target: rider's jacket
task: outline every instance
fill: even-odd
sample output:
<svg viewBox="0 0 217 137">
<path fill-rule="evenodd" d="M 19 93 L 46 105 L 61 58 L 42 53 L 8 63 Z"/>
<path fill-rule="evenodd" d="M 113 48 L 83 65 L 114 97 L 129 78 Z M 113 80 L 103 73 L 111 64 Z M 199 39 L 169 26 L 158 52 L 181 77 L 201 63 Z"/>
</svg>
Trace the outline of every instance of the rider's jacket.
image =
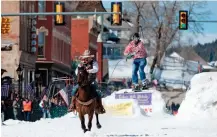
<svg viewBox="0 0 217 137">
<path fill-rule="evenodd" d="M 97 61 L 94 60 L 92 61 L 87 64 L 85 64 L 85 67 L 89 67 L 90 68 L 86 71 L 90 74 L 88 76 L 88 81 L 91 83 L 95 81 L 96 79 L 97 74 L 96 76 L 97 73 L 99 68 L 98 69 L 98 65 Z M 75 73 L 76 71 L 76 76 L 78 72 L 78 69 L 76 69 Z M 81 67 L 81 64 L 79 64 L 78 67 Z"/>
</svg>

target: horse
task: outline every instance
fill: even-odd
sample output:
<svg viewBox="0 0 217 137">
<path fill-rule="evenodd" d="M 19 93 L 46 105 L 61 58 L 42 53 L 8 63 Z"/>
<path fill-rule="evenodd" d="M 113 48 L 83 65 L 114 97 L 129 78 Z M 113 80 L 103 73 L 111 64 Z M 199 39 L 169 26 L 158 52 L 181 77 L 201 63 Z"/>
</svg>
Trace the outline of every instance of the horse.
<svg viewBox="0 0 217 137">
<path fill-rule="evenodd" d="M 95 93 L 91 91 L 91 84 L 92 83 L 88 82 L 88 73 L 85 68 L 86 67 L 78 67 L 78 74 L 77 81 L 79 86 L 78 91 L 75 98 L 75 102 L 76 110 L 79 114 L 79 118 L 81 122 L 81 128 L 83 129 L 84 133 L 87 131 L 91 131 L 92 125 L 92 121 L 94 113 L 95 111 L 96 121 L 96 125 L 98 129 L 101 128 L 101 123 L 100 125 L 98 116 L 99 112 L 97 112 L 96 106 L 97 104 L 96 99 L 96 95 L 92 93 Z M 89 121 L 88 122 L 88 129 L 86 129 L 85 123 L 85 119 L 84 115 L 87 114 L 88 114 Z"/>
</svg>

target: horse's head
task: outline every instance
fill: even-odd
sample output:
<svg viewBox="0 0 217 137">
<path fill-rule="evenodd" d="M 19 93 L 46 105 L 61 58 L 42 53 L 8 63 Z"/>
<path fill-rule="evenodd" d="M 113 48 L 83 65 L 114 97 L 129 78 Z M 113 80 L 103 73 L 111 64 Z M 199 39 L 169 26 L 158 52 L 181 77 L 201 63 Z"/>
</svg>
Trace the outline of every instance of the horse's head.
<svg viewBox="0 0 217 137">
<path fill-rule="evenodd" d="M 78 67 L 78 77 L 77 78 L 79 79 L 77 79 L 79 86 L 86 86 L 88 83 L 88 73 L 85 68 L 86 67 Z"/>
</svg>

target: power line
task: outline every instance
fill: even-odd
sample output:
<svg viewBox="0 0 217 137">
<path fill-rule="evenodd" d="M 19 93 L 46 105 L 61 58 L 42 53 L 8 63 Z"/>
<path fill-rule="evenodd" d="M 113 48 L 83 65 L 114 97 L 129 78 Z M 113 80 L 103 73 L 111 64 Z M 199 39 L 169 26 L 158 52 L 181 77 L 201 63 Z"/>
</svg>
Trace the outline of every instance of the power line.
<svg viewBox="0 0 217 137">
<path fill-rule="evenodd" d="M 99 15 L 108 14 L 121 14 L 121 12 L 39 12 L 37 13 L 1 13 L 1 16 L 31 16 L 46 15 L 88 15 L 101 14 Z"/>
<path fill-rule="evenodd" d="M 195 20 L 190 20 L 187 22 L 206 22 L 213 23 L 217 23 L 217 20 L 203 20 L 199 21 Z"/>
</svg>

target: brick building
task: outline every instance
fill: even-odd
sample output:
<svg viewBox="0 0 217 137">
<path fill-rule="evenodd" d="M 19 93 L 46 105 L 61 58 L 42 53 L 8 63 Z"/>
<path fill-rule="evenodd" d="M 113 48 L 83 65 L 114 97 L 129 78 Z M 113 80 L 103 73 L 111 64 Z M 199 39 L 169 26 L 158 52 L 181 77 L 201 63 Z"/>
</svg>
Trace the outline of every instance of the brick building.
<svg viewBox="0 0 217 137">
<path fill-rule="evenodd" d="M 52 78 L 57 77 L 61 77 L 70 76 L 71 70 L 71 65 L 70 67 L 71 59 L 71 55 L 70 51 L 71 43 L 71 17 L 69 16 L 65 16 L 65 20 L 66 24 L 63 26 L 56 26 L 54 23 L 54 16 L 38 16 L 37 21 L 37 58 L 36 65 L 37 71 L 41 74 L 42 80 L 42 86 L 47 86 L 52 79 Z M 45 1 L 37 1 L 36 8 L 36 12 L 53 12 L 55 3 L 52 1 L 47 1 L 43 0 Z M 65 12 L 69 12 L 72 11 L 73 7 L 72 2 L 68 1 L 64 2 L 65 6 Z"/>
<path fill-rule="evenodd" d="M 8 17 L 11 21 L 10 25 L 11 29 L 9 33 L 10 34 L 2 34 L 1 38 L 2 42 L 2 43 L 1 47 L 4 48 L 6 46 L 10 46 L 12 50 L 6 51 L 2 51 L 1 54 L 1 62 L 2 68 L 6 70 L 8 72 L 6 72 L 2 75 L 3 79 L 5 77 L 10 77 L 15 84 L 18 80 L 18 76 L 16 70 L 18 68 L 19 64 L 23 70 L 22 77 L 21 75 L 22 85 L 22 93 L 24 93 L 25 88 L 30 82 L 34 81 L 35 65 L 35 63 L 36 57 L 34 52 L 30 52 L 32 51 L 32 47 L 30 39 L 31 37 L 30 32 L 31 28 L 31 24 L 29 21 L 31 17 L 27 16 L 10 16 L 12 17 Z M 1 10 L 2 13 L 11 13 L 30 12 L 34 12 L 35 8 L 35 2 L 23 1 L 2 1 Z"/>
<path fill-rule="evenodd" d="M 95 16 L 96 15 L 85 15 L 81 16 L 73 16 L 72 20 L 71 35 L 72 42 L 71 45 L 71 57 L 72 61 L 77 57 L 81 55 L 86 49 L 90 50 L 92 54 L 94 54 L 99 64 L 99 70 L 97 79 L 100 81 L 103 81 L 103 79 L 106 75 L 108 72 L 108 65 L 107 60 L 103 60 L 102 53 L 102 45 L 101 47 L 102 42 L 97 42 L 98 36 L 101 28 L 100 23 L 97 23 Z M 83 11 L 90 12 L 95 12 L 93 11 L 102 12 L 106 12 L 106 11 L 101 1 L 87 1 L 89 2 L 83 1 L 79 1 L 75 9 L 76 11 L 81 12 L 85 12 Z M 108 32 L 108 29 L 104 28 L 104 32 Z"/>
</svg>

